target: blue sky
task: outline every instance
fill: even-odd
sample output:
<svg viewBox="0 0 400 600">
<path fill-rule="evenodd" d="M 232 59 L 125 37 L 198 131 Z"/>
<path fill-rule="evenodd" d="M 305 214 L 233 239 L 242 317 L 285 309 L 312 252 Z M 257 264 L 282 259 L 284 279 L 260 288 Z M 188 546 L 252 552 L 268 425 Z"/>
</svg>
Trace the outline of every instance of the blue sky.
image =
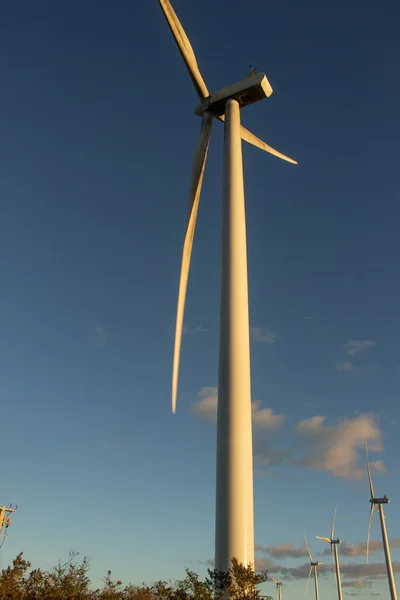
<svg viewBox="0 0 400 600">
<path fill-rule="evenodd" d="M 0 502 L 20 504 L 1 557 L 4 566 L 21 550 L 38 566 L 49 567 L 73 549 L 92 558 L 92 576 L 96 583 L 108 568 L 126 582 L 183 576 L 185 565 L 204 575 L 214 544 L 215 430 L 212 420 L 217 380 L 219 235 L 223 128 L 215 123 L 206 170 L 188 293 L 177 416 L 170 414 L 170 390 L 175 307 L 191 165 L 200 123 L 193 114 L 197 99 L 156 0 L 143 3 L 70 0 L 66 2 L 16 0 L 3 6 L 0 28 L 0 97 L 1 309 L 2 484 Z M 351 2 L 238 2 L 175 0 L 174 6 L 192 42 L 207 85 L 212 91 L 244 78 L 250 62 L 268 75 L 275 92 L 270 99 L 242 111 L 243 124 L 268 143 L 299 160 L 297 168 L 244 145 L 252 338 L 252 382 L 258 454 L 255 479 L 256 543 L 266 549 L 257 556 L 287 577 L 286 600 L 304 592 L 304 573 L 291 570 L 307 561 L 298 551 L 306 531 L 315 553 L 324 548 L 312 536 L 328 534 L 334 507 L 338 503 L 337 533 L 348 545 L 343 562 L 366 562 L 355 547 L 366 539 L 369 506 L 367 484 L 363 476 L 362 438 L 367 431 L 381 450 L 370 457 L 384 462 L 387 472 L 374 471 L 377 491 L 393 499 L 386 512 L 389 535 L 395 539 L 399 528 L 398 397 L 400 390 L 398 236 L 399 43 L 397 27 L 399 10 L 393 3 Z M 387 593 L 387 582 L 376 579 L 364 593 Z M 326 599 L 335 598 L 332 575 L 321 581 Z M 347 583 L 359 579 L 356 568 L 348 566 Z M 370 562 L 383 562 L 379 548 Z M 400 550 L 393 549 L 393 560 L 400 561 Z M 376 522 L 372 538 L 380 537 Z"/>
</svg>

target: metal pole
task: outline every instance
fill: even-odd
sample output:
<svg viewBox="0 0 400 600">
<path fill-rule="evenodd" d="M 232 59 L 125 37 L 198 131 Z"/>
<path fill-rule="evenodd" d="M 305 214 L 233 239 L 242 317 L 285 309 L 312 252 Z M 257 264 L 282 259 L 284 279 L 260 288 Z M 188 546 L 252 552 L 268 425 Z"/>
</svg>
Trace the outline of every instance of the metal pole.
<svg viewBox="0 0 400 600">
<path fill-rule="evenodd" d="M 229 99 L 226 104 L 225 122 L 222 209 L 221 246 L 220 321 L 217 433 L 216 504 L 216 534 L 215 567 L 226 571 L 230 568 L 233 556 L 246 565 L 254 563 L 253 470 L 252 445 L 251 398 L 248 296 L 246 232 L 241 135 L 240 130 L 240 111 L 238 101 Z"/>
<path fill-rule="evenodd" d="M 336 574 L 338 593 L 338 600 L 342 600 L 342 592 L 341 581 L 340 570 L 338 554 L 337 545 L 338 544 L 334 544 L 334 550 L 335 564 Z"/>
<path fill-rule="evenodd" d="M 316 600 L 319 600 L 318 580 L 317 570 L 317 566 L 314 566 L 314 576 L 315 588 L 315 592 Z"/>
<path fill-rule="evenodd" d="M 395 583 L 392 566 L 392 562 L 390 553 L 390 549 L 388 540 L 383 504 L 378 504 L 378 508 L 380 519 L 381 528 L 383 544 L 384 551 L 385 555 L 386 565 L 388 578 L 390 593 L 391 600 L 397 600 L 397 595 Z"/>
</svg>

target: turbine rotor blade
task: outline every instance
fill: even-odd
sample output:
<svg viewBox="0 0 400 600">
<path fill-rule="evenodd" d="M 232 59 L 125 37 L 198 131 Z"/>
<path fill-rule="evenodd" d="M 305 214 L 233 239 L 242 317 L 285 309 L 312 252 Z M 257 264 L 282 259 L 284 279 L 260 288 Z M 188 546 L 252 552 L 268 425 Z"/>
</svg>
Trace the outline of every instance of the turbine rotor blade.
<svg viewBox="0 0 400 600">
<path fill-rule="evenodd" d="M 283 160 L 293 164 L 298 164 L 297 161 L 285 155 L 264 142 L 248 130 L 242 126 L 241 129 L 241 133 L 242 139 L 250 144 L 255 146 Z"/>
<path fill-rule="evenodd" d="M 336 517 L 337 505 L 335 508 L 333 520 L 332 524 L 331 535 L 331 539 L 334 539 L 335 523 Z"/>
<path fill-rule="evenodd" d="M 241 125 L 241 136 L 243 140 L 250 144 L 255 146 L 276 157 L 293 164 L 298 164 L 297 161 L 285 155 L 264 142 L 248 130 Z M 222 115 L 217 118 L 222 121 L 225 121 L 225 115 Z"/>
<path fill-rule="evenodd" d="M 274 585 L 278 585 L 278 583 L 276 579 L 274 577 L 270 576 L 270 579 L 276 584 Z"/>
<path fill-rule="evenodd" d="M 173 366 L 172 389 L 172 412 L 176 413 L 176 403 L 181 345 L 186 294 L 192 249 L 198 210 L 203 177 L 212 126 L 212 114 L 206 111 L 203 115 L 203 119 L 199 142 L 198 143 L 193 163 L 191 187 L 190 192 L 188 218 L 182 255 L 182 261 L 179 286 L 176 322 Z"/>
<path fill-rule="evenodd" d="M 369 519 L 368 532 L 366 550 L 366 557 L 367 563 L 368 565 L 369 557 L 369 550 L 370 538 L 370 534 L 373 516 L 374 508 L 375 510 L 375 505 L 373 504 L 371 504 L 370 515 Z"/>
<path fill-rule="evenodd" d="M 309 585 L 311 575 L 313 566 L 310 566 L 309 574 L 308 576 L 306 588 L 305 597 L 307 597 Z"/>
<path fill-rule="evenodd" d="M 315 536 L 317 537 L 315 538 L 326 542 L 331 543 L 331 539 L 330 539 L 326 537 Z"/>
<path fill-rule="evenodd" d="M 367 441 L 365 444 L 366 454 L 366 458 L 368 475 L 370 491 L 371 495 L 371 499 L 375 498 L 374 497 L 374 491 L 371 473 L 370 465 L 368 456 L 368 452 Z"/>
<path fill-rule="evenodd" d="M 207 98 L 210 94 L 200 72 L 193 49 L 179 20 L 169 0 L 159 0 L 159 3 L 172 33 L 181 55 L 185 63 L 197 93 L 201 99 Z"/>
<path fill-rule="evenodd" d="M 307 549 L 310 560 L 311 563 L 313 561 L 312 556 L 307 540 L 306 536 L 304 536 Z"/>
<path fill-rule="evenodd" d="M 335 575 L 336 577 L 336 566 L 334 554 L 334 545 L 331 545 L 331 553 L 333 569 Z"/>
</svg>

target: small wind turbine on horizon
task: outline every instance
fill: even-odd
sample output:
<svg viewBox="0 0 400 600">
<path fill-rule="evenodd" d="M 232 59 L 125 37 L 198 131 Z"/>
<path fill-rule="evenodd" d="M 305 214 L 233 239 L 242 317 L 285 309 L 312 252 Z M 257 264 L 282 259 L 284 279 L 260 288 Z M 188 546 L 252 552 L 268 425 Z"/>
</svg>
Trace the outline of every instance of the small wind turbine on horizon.
<svg viewBox="0 0 400 600">
<path fill-rule="evenodd" d="M 276 590 L 277 594 L 276 600 L 282 600 L 282 586 L 283 584 L 281 580 L 279 574 L 277 579 L 273 578 L 275 577 L 270 576 L 271 581 L 273 581 L 274 582 L 276 586 Z"/>
<path fill-rule="evenodd" d="M 217 433 L 215 567 L 225 571 L 229 570 L 233 556 L 244 564 L 254 564 L 253 472 L 251 393 L 246 229 L 242 153 L 242 139 L 253 145 L 290 163 L 297 164 L 294 160 L 272 148 L 241 125 L 240 112 L 244 107 L 270 96 L 273 90 L 265 74 L 252 71 L 248 77 L 215 93 L 210 93 L 200 72 L 192 46 L 169 0 L 158 0 L 200 100 L 195 112 L 203 121 L 193 164 L 187 223 L 183 248 L 177 307 L 172 382 L 172 412 L 176 411 L 179 365 L 185 302 L 191 256 L 203 177 L 213 120 L 224 121 L 224 144 L 220 276 L 220 313 Z"/>
<path fill-rule="evenodd" d="M 342 542 L 339 538 L 334 539 L 335 531 L 335 523 L 337 506 L 334 512 L 330 538 L 324 537 L 316 536 L 317 539 L 324 541 L 330 544 L 331 548 L 331 552 L 334 572 L 335 572 L 337 585 L 338 597 L 339 600 L 342 600 L 342 592 L 340 572 L 340 568 L 338 552 L 337 546 Z"/>
<path fill-rule="evenodd" d="M 382 535 L 382 539 L 388 578 L 391 600 L 397 600 L 397 594 L 393 572 L 389 543 L 387 533 L 386 524 L 383 505 L 391 502 L 385 495 L 382 497 L 375 497 L 368 454 L 368 448 L 366 442 L 366 456 L 368 477 L 371 497 L 369 501 L 371 504 L 366 551 L 367 561 L 368 563 L 369 553 L 370 534 L 374 510 L 376 506 L 380 517 L 380 522 Z"/>
<path fill-rule="evenodd" d="M 306 536 L 304 536 L 307 549 L 310 561 L 310 568 L 307 583 L 305 596 L 307 596 L 310 579 L 312 571 L 314 576 L 315 594 L 316 600 L 319 600 L 318 576 L 317 572 L 318 566 L 325 564 L 317 561 L 313 561 L 312 555 L 308 544 Z"/>
</svg>

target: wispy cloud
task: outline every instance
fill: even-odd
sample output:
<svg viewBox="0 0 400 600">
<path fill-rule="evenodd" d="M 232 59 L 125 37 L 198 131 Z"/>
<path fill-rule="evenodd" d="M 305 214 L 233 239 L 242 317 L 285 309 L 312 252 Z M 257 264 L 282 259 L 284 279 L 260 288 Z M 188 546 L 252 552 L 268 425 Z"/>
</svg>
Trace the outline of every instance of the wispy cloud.
<svg viewBox="0 0 400 600">
<path fill-rule="evenodd" d="M 344 372 L 349 373 L 355 375 L 362 375 L 374 370 L 380 366 L 376 364 L 356 366 L 352 362 L 348 361 L 340 361 L 342 362 L 335 363 L 334 366 L 339 372 Z"/>
<path fill-rule="evenodd" d="M 216 387 L 204 387 L 199 391 L 197 401 L 191 406 L 191 412 L 198 417 L 209 422 L 216 422 L 217 415 L 218 391 Z M 252 403 L 252 419 L 254 429 L 265 431 L 275 431 L 283 424 L 285 417 L 283 414 L 276 414 L 272 409 L 263 407 L 260 400 L 257 400 Z"/>
<path fill-rule="evenodd" d="M 340 547 L 340 554 L 346 556 L 351 557 L 366 556 L 366 541 L 358 544 L 352 544 L 342 543 Z M 369 551 L 370 556 L 376 553 L 383 550 L 382 542 L 379 540 L 370 540 Z M 400 548 L 400 538 L 392 538 L 390 541 L 390 548 Z M 326 548 L 323 553 L 325 555 L 330 555 L 331 553 L 330 548 Z"/>
<path fill-rule="evenodd" d="M 200 325 L 192 328 L 185 326 L 183 326 L 182 331 L 182 335 L 194 335 L 196 334 L 205 332 L 207 330 L 202 326 Z"/>
<path fill-rule="evenodd" d="M 345 347 L 348 354 L 352 356 L 367 349 L 374 348 L 377 344 L 377 342 L 372 340 L 366 339 L 368 340 L 350 340 L 346 342 Z"/>
<path fill-rule="evenodd" d="M 297 548 L 290 543 L 286 543 L 275 546 L 273 545 L 264 546 L 258 545 L 255 546 L 255 551 L 260 553 L 267 554 L 272 557 L 278 559 L 292 558 L 296 558 L 304 556 L 307 556 L 307 550 L 305 546 Z"/>
<path fill-rule="evenodd" d="M 340 567 L 343 580 L 342 585 L 345 587 L 352 587 L 356 589 L 368 588 L 372 580 L 379 580 L 387 577 L 386 567 L 385 563 L 361 563 L 351 562 L 349 563 L 341 563 Z M 282 577 L 289 579 L 307 579 L 310 567 L 309 561 L 298 566 L 292 567 L 282 567 Z M 318 571 L 320 575 L 328 574 L 332 575 L 332 565 L 324 564 L 319 567 Z M 400 573 L 400 562 L 393 562 L 393 569 L 395 573 Z"/>
<path fill-rule="evenodd" d="M 342 582 L 342 587 L 350 587 L 356 589 L 361 589 L 370 588 L 372 584 L 372 582 L 367 580 L 359 579 L 355 580 L 351 580 Z"/>
<path fill-rule="evenodd" d="M 100 325 L 96 325 L 95 328 L 95 335 L 97 342 L 98 346 L 105 346 L 107 342 L 107 332 L 104 326 Z"/>
<path fill-rule="evenodd" d="M 275 333 L 269 330 L 258 327 L 250 327 L 250 334 L 252 339 L 257 342 L 269 344 L 273 344 L 277 342 L 279 336 Z"/>
</svg>

